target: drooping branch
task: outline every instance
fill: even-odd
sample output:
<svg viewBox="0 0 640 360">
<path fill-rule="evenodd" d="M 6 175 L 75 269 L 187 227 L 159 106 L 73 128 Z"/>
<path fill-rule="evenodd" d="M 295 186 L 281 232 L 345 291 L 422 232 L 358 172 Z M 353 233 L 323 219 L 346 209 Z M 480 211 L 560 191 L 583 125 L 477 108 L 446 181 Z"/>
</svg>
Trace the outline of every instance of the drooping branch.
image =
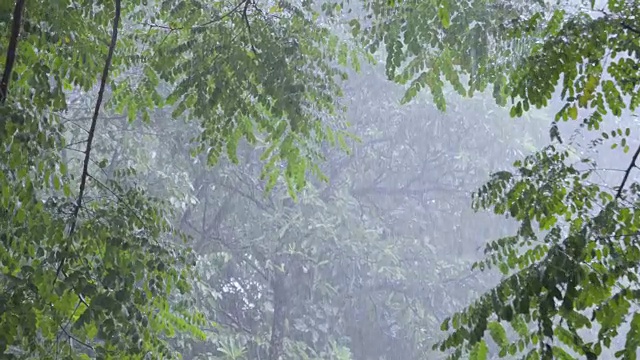
<svg viewBox="0 0 640 360">
<path fill-rule="evenodd" d="M 2 104 L 6 101 L 8 94 L 8 87 L 12 71 L 16 56 L 16 52 L 21 25 L 22 16 L 25 4 L 25 0 L 17 0 L 14 9 L 13 16 L 13 20 L 6 57 L 4 70 L 0 84 L 0 104 Z"/>
<path fill-rule="evenodd" d="M 627 181 L 631 171 L 636 165 L 636 163 L 637 159 L 640 154 L 640 144 L 633 156 L 631 161 L 628 167 L 625 171 L 625 173 L 622 181 L 618 189 L 617 190 L 616 197 L 614 198 L 618 199 L 621 197 L 623 189 Z"/>
<path fill-rule="evenodd" d="M 91 151 L 98 118 L 103 99 L 109 72 L 116 44 L 121 11 L 121 0 L 115 0 L 115 11 L 112 34 L 107 57 L 103 69 L 101 81 L 90 128 L 88 134 L 87 143 L 84 154 L 83 170 L 81 176 L 78 196 L 76 202 L 72 216 L 68 234 L 70 239 L 75 231 L 80 209 L 81 208 L 87 180 L 89 177 L 89 173 L 88 169 L 90 161 Z M 64 257 L 57 268 L 55 281 L 58 277 L 66 259 Z"/>
</svg>

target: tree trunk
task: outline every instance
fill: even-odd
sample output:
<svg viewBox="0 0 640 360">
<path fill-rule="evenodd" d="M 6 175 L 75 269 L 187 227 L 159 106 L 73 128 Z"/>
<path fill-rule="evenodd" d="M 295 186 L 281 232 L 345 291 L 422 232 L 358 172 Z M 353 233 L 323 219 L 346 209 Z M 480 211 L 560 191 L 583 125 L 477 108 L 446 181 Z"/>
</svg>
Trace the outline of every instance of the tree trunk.
<svg viewBox="0 0 640 360">
<path fill-rule="evenodd" d="M 273 319 L 268 360 L 281 360 L 284 346 L 284 331 L 286 316 L 286 291 L 284 282 L 285 280 L 285 274 L 281 271 L 275 270 L 271 281 L 271 285 L 273 293 L 273 304 L 274 308 Z"/>
</svg>

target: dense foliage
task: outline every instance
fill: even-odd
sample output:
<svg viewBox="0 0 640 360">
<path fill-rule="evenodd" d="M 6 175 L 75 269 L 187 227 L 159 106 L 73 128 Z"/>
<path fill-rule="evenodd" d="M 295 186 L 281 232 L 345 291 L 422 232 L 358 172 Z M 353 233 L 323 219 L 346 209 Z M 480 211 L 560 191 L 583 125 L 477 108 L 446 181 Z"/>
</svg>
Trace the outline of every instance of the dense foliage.
<svg viewBox="0 0 640 360">
<path fill-rule="evenodd" d="M 118 114 L 126 110 L 129 120 L 149 121 L 152 110 L 172 105 L 174 118 L 188 111 L 187 119 L 200 119 L 199 148 L 214 163 L 224 147 L 233 160 L 239 137 L 272 146 L 263 153 L 268 161 L 264 174 L 270 187 L 282 172 L 292 193 L 304 184 L 304 175 L 318 156 L 313 144 L 343 136 L 321 122 L 318 114 L 334 114 L 335 67 L 325 61 L 313 62 L 311 57 L 331 59 L 337 56 L 337 46 L 320 46 L 333 39 L 325 28 L 309 21 L 303 8 L 272 9 L 268 14 L 249 1 L 233 7 L 193 2 L 107 2 L 103 3 L 18 1 L 1 5 L 5 56 L 2 83 L 2 142 L 8 152 L 3 153 L 2 194 L 2 312 L 0 348 L 8 357 L 51 358 L 92 355 L 109 358 L 169 357 L 173 353 L 164 341 L 178 329 L 205 336 L 195 325 L 203 325 L 202 317 L 182 301 L 169 301 L 176 294 L 188 291 L 193 255 L 179 244 L 170 205 L 149 195 L 146 186 L 136 185 L 134 164 L 117 165 L 108 159 L 96 159 L 97 137 L 108 136 L 98 118 L 104 103 Z M 99 92 L 90 110 L 73 111 L 72 104 L 86 102 L 93 91 Z M 83 111 L 90 120 L 84 127 L 76 121 Z M 298 45 L 290 34 L 304 35 L 306 40 Z M 213 61 L 216 53 L 224 55 L 224 61 Z"/>
<path fill-rule="evenodd" d="M 621 178 L 602 175 L 608 170 L 616 170 L 620 160 L 601 165 L 586 152 L 565 147 L 556 121 L 582 118 L 581 129 L 607 130 L 597 137 L 590 136 L 589 150 L 611 141 L 611 149 L 619 148 L 624 155 L 629 152 L 636 122 L 630 120 L 640 101 L 638 53 L 640 42 L 639 3 L 613 0 L 603 4 L 572 4 L 539 10 L 534 7 L 505 22 L 491 15 L 488 22 L 474 18 L 474 24 L 483 28 L 483 38 L 493 40 L 494 51 L 485 51 L 486 57 L 469 65 L 454 55 L 447 59 L 469 78 L 467 89 L 463 89 L 457 78 L 447 75 L 447 67 L 439 66 L 453 86 L 462 92 L 483 89 L 485 84 L 492 84 L 497 102 L 512 99 L 511 116 L 520 116 L 533 106 L 544 107 L 558 94 L 561 108 L 556 113 L 550 134 L 555 143 L 515 163 L 516 170 L 499 172 L 474 195 L 474 208 L 489 209 L 517 220 L 521 225 L 515 234 L 489 243 L 485 251 L 487 259 L 476 264 L 481 269 L 497 266 L 505 276 L 499 285 L 481 297 L 468 308 L 443 323 L 443 330 L 453 328 L 451 335 L 438 345 L 441 350 L 452 349 L 451 358 L 460 358 L 469 351 L 471 358 L 486 359 L 490 350 L 483 338 L 489 333 L 499 356 L 522 356 L 529 359 L 573 358 L 580 356 L 592 359 L 603 357 L 636 359 L 638 344 L 638 262 L 638 186 L 632 174 L 640 148 L 620 168 Z M 419 74 L 409 65 L 422 57 L 409 48 L 394 52 L 401 59 L 411 59 L 401 76 L 411 79 L 417 75 L 407 93 L 410 98 L 427 83 L 434 90 L 424 73 Z M 407 29 L 420 28 L 411 16 L 400 16 L 397 21 Z M 398 11 L 414 9 L 412 4 L 402 3 Z M 420 34 L 412 34 L 409 41 L 423 42 Z M 455 17 L 468 21 L 461 10 Z M 423 19 L 425 12 L 418 12 L 415 19 Z M 526 45 L 513 50 L 514 42 Z M 435 47 L 449 49 L 447 43 Z M 572 138 L 571 145 L 580 144 Z"/>
<path fill-rule="evenodd" d="M 640 187 L 632 175 L 640 149 L 631 153 L 637 124 L 631 116 L 640 103 L 640 5 L 632 0 L 582 4 L 484 0 L 322 2 L 192 1 L 51 1 L 17 0 L 0 2 L 0 70 L 0 141 L 5 150 L 0 156 L 0 357 L 10 359 L 98 358 L 103 359 L 411 359 L 515 357 L 538 359 L 586 357 L 635 359 L 640 340 L 638 306 L 638 195 Z M 487 174 L 513 162 L 515 170 L 497 172 L 482 186 Z M 486 208 L 511 220 L 472 212 Z M 497 267 L 503 275 L 469 272 Z M 550 125 L 551 144 L 539 135 Z M 559 122 L 581 119 L 578 127 Z M 486 245 L 484 260 L 477 250 Z"/>
</svg>

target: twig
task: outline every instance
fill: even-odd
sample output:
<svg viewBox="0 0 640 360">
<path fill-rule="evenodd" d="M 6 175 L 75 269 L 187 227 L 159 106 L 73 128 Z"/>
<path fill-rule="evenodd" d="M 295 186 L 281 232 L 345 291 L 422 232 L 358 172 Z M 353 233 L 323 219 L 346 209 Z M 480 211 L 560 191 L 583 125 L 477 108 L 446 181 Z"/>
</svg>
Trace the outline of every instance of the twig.
<svg viewBox="0 0 640 360">
<path fill-rule="evenodd" d="M 80 340 L 76 337 L 70 334 L 64 327 L 60 326 L 60 328 L 68 338 L 73 340 L 87 348 L 93 351 L 95 351 L 95 349 L 89 344 Z"/>
<path fill-rule="evenodd" d="M 158 24 L 145 22 L 143 25 L 148 26 L 151 28 L 157 28 L 171 31 L 175 29 L 170 26 L 166 25 L 162 25 Z"/>
<path fill-rule="evenodd" d="M 67 121 L 81 121 L 92 120 L 93 117 L 85 117 L 73 118 L 65 117 L 61 115 L 58 115 L 62 118 Z M 103 120 L 123 120 L 127 119 L 127 116 L 119 115 L 116 116 L 102 117 L 100 118 Z"/>
<path fill-rule="evenodd" d="M 250 23 L 247 15 L 248 7 L 250 3 L 250 0 L 245 0 L 244 4 L 245 6 L 244 7 L 242 16 L 245 21 L 247 27 L 249 44 L 253 53 L 257 55 L 257 52 L 253 44 L 252 37 L 252 35 Z"/>
<path fill-rule="evenodd" d="M 115 13 L 113 23 L 113 27 L 110 46 L 103 70 L 100 86 L 91 125 L 88 136 L 86 149 L 78 196 L 72 217 L 68 235 L 70 239 L 74 234 L 83 198 L 87 180 L 89 176 L 88 169 L 90 161 L 91 150 L 93 139 L 95 134 L 96 126 L 103 98 L 110 67 L 117 40 L 118 28 L 120 20 L 121 6 L 121 0 L 115 0 Z M 67 257 L 63 257 L 56 271 L 56 276 L 54 279 L 54 284 L 58 277 Z"/>
<path fill-rule="evenodd" d="M 624 22 L 622 22 L 621 25 L 624 28 L 636 34 L 636 35 L 640 35 L 640 30 L 639 30 Z"/>
<path fill-rule="evenodd" d="M 79 128 L 81 130 L 87 133 L 90 132 L 87 129 L 77 123 L 73 120 L 65 120 L 62 124 L 70 123 L 75 126 Z"/>
<path fill-rule="evenodd" d="M 253 332 L 250 329 L 245 326 L 235 317 L 223 309 L 219 308 L 216 310 L 232 321 L 232 326 L 230 326 L 243 331 L 253 336 Z"/>
<path fill-rule="evenodd" d="M 232 185 L 221 182 L 219 185 L 229 190 L 233 191 L 239 195 L 249 200 L 255 204 L 258 208 L 266 212 L 270 210 L 270 207 L 264 204 L 257 199 L 253 196 Z"/>
<path fill-rule="evenodd" d="M 66 144 L 64 148 L 66 149 L 75 150 L 77 149 L 72 148 L 72 146 L 82 144 L 87 142 L 87 140 L 85 138 L 84 140 L 76 141 L 72 143 Z"/>
<path fill-rule="evenodd" d="M 198 25 L 195 25 L 189 29 L 197 29 L 202 28 L 224 19 L 231 15 L 235 12 L 244 4 L 250 0 L 243 0 L 236 5 L 230 10 L 219 17 L 215 18 Z M 185 27 L 172 27 L 168 25 L 164 25 L 146 22 L 142 25 L 148 26 L 151 28 L 157 28 L 169 31 L 170 33 L 176 30 L 183 30 Z"/>
<path fill-rule="evenodd" d="M 228 243 L 221 237 L 215 237 L 214 240 L 216 240 L 225 247 L 233 254 L 240 258 L 241 261 L 248 265 L 252 268 L 262 277 L 269 282 L 269 276 L 252 261 L 254 259 L 247 259 L 242 252 L 232 246 Z"/>
<path fill-rule="evenodd" d="M 21 21 L 25 3 L 25 0 L 17 0 L 14 9 L 13 16 L 13 20 L 9 42 L 7 50 L 4 72 L 1 80 L 0 81 L 0 104 L 2 104 L 6 101 L 8 93 L 8 87 L 14 63 L 15 63 L 16 50 L 21 26 Z"/>
<path fill-rule="evenodd" d="M 144 223 L 144 221 L 140 215 L 119 195 L 112 189 L 93 176 L 89 174 L 87 176 L 93 180 L 99 186 L 110 193 L 117 199 L 119 203 L 123 204 L 128 208 L 132 215 L 136 217 L 141 223 Z"/>
<path fill-rule="evenodd" d="M 80 301 L 78 301 L 77 305 L 76 305 L 74 310 L 70 317 L 68 318 L 66 323 L 63 327 L 63 325 L 60 325 L 61 329 L 66 333 L 66 329 L 72 321 L 73 315 L 74 317 L 79 307 L 82 302 Z M 60 337 L 61 333 L 58 333 L 57 337 L 56 335 L 56 348 L 57 350 Z M 57 358 L 58 353 L 56 349 L 56 357 Z"/>
<path fill-rule="evenodd" d="M 625 172 L 622 182 L 617 191 L 615 199 L 617 200 L 621 197 L 623 189 L 632 169 L 636 166 L 636 162 L 638 157 L 640 154 L 640 146 L 638 146 L 638 148 L 634 154 L 630 163 L 628 167 Z"/>
<path fill-rule="evenodd" d="M 229 11 L 218 18 L 210 20 L 210 21 L 195 26 L 194 28 L 200 28 L 205 27 L 212 24 L 216 22 L 224 19 L 229 16 L 235 12 L 244 4 L 249 2 L 251 0 L 244 0 L 240 2 L 237 5 Z"/>
</svg>

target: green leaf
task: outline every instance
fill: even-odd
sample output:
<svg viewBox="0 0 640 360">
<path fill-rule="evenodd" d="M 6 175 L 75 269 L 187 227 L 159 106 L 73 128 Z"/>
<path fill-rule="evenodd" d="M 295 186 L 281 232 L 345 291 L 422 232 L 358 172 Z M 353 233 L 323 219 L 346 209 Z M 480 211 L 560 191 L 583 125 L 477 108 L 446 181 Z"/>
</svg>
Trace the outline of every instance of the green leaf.
<svg viewBox="0 0 640 360">
<path fill-rule="evenodd" d="M 470 352 L 469 359 L 472 360 L 487 360 L 488 358 L 488 348 L 485 342 L 483 341 L 477 342 L 479 343 L 474 344 L 472 351 Z"/>
<path fill-rule="evenodd" d="M 568 114 L 571 119 L 576 120 L 578 115 L 578 111 L 576 106 L 575 105 L 568 108 Z"/>
<path fill-rule="evenodd" d="M 448 7 L 449 2 L 445 0 L 444 1 L 440 1 L 438 5 L 438 9 L 437 13 L 442 25 L 445 29 L 449 28 L 450 24 L 449 5 Z"/>
<path fill-rule="evenodd" d="M 500 347 L 504 347 L 508 345 L 507 335 L 505 330 L 501 324 L 497 322 L 490 322 L 488 325 L 489 332 L 492 338 Z"/>
</svg>

